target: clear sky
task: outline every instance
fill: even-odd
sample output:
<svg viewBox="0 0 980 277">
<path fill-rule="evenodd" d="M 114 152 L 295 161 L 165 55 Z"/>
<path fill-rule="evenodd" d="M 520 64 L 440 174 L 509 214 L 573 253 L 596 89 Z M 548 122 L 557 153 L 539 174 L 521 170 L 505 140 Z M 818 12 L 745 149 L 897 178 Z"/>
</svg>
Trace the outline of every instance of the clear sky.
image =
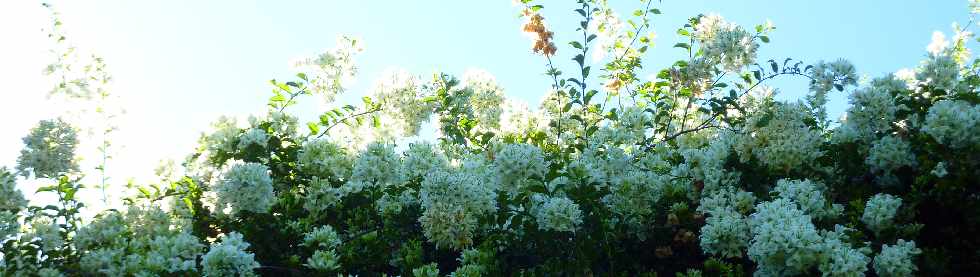
<svg viewBox="0 0 980 277">
<path fill-rule="evenodd" d="M 97 1 L 54 1 L 73 44 L 103 56 L 115 80 L 113 92 L 122 97 L 128 111 L 115 144 L 125 148 L 108 167 L 115 183 L 120 186 L 128 177 L 149 176 L 159 160 L 170 158 L 179 160 L 192 151 L 201 132 L 220 115 L 242 116 L 262 112 L 269 93 L 268 79 L 291 77 L 288 60 L 330 49 L 339 34 L 349 34 L 362 38 L 366 50 L 359 58 L 360 76 L 348 94 L 362 95 L 382 70 L 397 66 L 423 76 L 440 71 L 459 75 L 469 68 L 482 68 L 493 74 L 510 97 L 520 98 L 535 106 L 549 85 L 541 57 L 530 53 L 530 42 L 520 31 L 519 9 L 507 1 L 146 1 L 102 0 Z M 748 28 L 770 19 L 777 27 L 770 44 L 761 46 L 759 60 L 793 58 L 812 62 L 843 57 L 853 61 L 861 75 L 877 76 L 915 65 L 923 58 L 933 30 L 951 33 L 950 23 L 969 19 L 966 0 L 916 1 L 864 1 L 842 0 L 808 1 L 695 1 L 666 0 L 656 5 L 664 14 L 653 17 L 657 45 L 647 59 L 647 68 L 653 72 L 681 57 L 681 50 L 669 47 L 678 41 L 675 30 L 696 14 L 714 12 Z M 47 13 L 36 1 L 0 1 L 0 123 L 0 166 L 12 167 L 22 146 L 21 139 L 37 121 L 61 113 L 43 98 L 52 85 L 42 78 L 42 68 L 53 60 L 47 53 L 50 45 L 41 29 L 49 24 Z M 559 43 L 558 58 L 571 73 L 567 43 L 577 23 L 570 1 L 537 1 L 545 5 L 544 14 Z M 805 93 L 806 83 L 799 80 L 778 83 L 783 99 L 798 99 Z M 833 94 L 828 111 L 837 118 L 847 106 L 845 94 Z M 614 0 L 623 16 L 629 14 L 639 1 Z M 312 115 L 317 107 L 309 106 L 301 109 Z"/>
</svg>

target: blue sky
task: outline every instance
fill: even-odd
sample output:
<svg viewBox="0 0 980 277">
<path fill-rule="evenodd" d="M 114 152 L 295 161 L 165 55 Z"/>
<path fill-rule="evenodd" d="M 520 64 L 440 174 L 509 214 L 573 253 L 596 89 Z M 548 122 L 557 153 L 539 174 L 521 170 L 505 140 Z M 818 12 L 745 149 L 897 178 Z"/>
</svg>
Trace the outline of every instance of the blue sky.
<svg viewBox="0 0 980 277">
<path fill-rule="evenodd" d="M 115 79 L 114 92 L 124 98 L 128 112 L 116 144 L 126 148 L 117 158 L 116 183 L 130 176 L 145 176 L 161 158 L 179 159 L 192 150 L 199 135 L 218 115 L 243 115 L 262 112 L 270 90 L 268 79 L 291 77 L 288 60 L 330 49 L 339 34 L 350 34 L 362 38 L 366 51 L 359 57 L 360 75 L 349 93 L 354 96 L 364 93 L 381 71 L 396 66 L 426 77 L 435 71 L 462 74 L 467 68 L 481 68 L 493 74 L 509 96 L 537 105 L 539 97 L 549 88 L 549 78 L 543 75 L 543 58 L 530 53 L 530 42 L 520 31 L 519 9 L 507 1 L 145 1 L 102 0 L 98 1 L 53 1 L 62 15 L 73 44 L 104 56 Z M 658 37 L 646 64 L 651 73 L 682 56 L 681 50 L 669 47 L 678 41 L 675 31 L 689 16 L 716 11 L 727 19 L 748 27 L 770 20 L 777 26 L 771 43 L 760 48 L 759 60 L 793 58 L 812 62 L 843 57 L 853 61 L 861 75 L 877 76 L 915 65 L 923 58 L 933 30 L 950 33 L 950 23 L 968 21 L 967 1 L 937 1 L 688 1 L 666 0 L 656 6 L 664 13 L 652 18 Z M 21 147 L 20 139 L 35 122 L 59 112 L 42 97 L 50 87 L 41 76 L 41 70 L 51 59 L 44 54 L 49 45 L 40 29 L 48 24 L 44 8 L 32 1 L 4 1 L 0 6 L 0 96 L 0 115 L 6 128 L 0 134 L 0 165 L 12 166 Z M 577 24 L 571 1 L 539 1 L 560 46 L 557 59 L 571 72 L 567 43 Z M 805 93 L 806 83 L 801 80 L 777 82 L 784 99 L 798 99 Z M 829 111 L 835 118 L 847 107 L 845 94 L 832 95 Z M 629 14 L 639 1 L 615 1 L 622 15 Z M 308 105 L 299 109 L 311 114 L 317 107 Z"/>
</svg>

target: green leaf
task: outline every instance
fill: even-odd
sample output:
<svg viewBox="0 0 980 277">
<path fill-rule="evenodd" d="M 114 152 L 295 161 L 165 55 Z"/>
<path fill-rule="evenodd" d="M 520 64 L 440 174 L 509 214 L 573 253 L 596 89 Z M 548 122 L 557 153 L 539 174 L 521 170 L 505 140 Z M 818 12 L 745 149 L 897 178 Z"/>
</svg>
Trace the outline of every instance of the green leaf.
<svg viewBox="0 0 980 277">
<path fill-rule="evenodd" d="M 690 34 L 688 30 L 683 28 L 680 28 L 677 30 L 677 34 L 683 36 L 689 36 Z"/>
<path fill-rule="evenodd" d="M 309 129 L 311 134 L 318 134 L 319 132 L 319 124 L 318 124 L 314 122 L 308 122 L 307 125 Z"/>
<path fill-rule="evenodd" d="M 146 198 L 150 198 L 151 197 L 151 193 L 143 187 L 139 187 L 138 189 Z"/>
<path fill-rule="evenodd" d="M 533 5 L 535 6 L 531 6 L 531 10 L 535 12 L 539 11 L 539 10 L 543 9 L 543 5 Z"/>
<path fill-rule="evenodd" d="M 673 47 L 678 48 L 682 48 L 690 50 L 691 48 L 691 46 L 689 44 L 685 43 L 678 43 L 673 46 Z"/>
<path fill-rule="evenodd" d="M 770 41 L 771 40 L 767 37 L 769 36 L 760 36 L 760 40 L 765 43 L 769 43 Z"/>
<path fill-rule="evenodd" d="M 583 49 L 583 46 L 577 41 L 571 41 L 569 44 L 573 47 L 577 49 Z"/>
</svg>

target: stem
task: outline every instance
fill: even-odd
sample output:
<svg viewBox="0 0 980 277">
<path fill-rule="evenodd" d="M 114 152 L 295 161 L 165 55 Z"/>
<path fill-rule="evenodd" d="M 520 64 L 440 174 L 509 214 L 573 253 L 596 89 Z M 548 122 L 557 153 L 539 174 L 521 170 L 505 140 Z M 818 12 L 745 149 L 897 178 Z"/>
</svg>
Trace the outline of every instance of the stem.
<svg viewBox="0 0 980 277">
<path fill-rule="evenodd" d="M 325 135 L 333 128 L 341 123 L 343 123 L 347 121 L 348 120 L 376 112 L 377 112 L 381 110 L 380 108 L 376 109 L 372 109 L 368 110 L 355 114 L 349 115 L 346 117 L 342 119 L 335 122 L 329 126 L 322 132 L 316 137 L 318 139 Z"/>
</svg>

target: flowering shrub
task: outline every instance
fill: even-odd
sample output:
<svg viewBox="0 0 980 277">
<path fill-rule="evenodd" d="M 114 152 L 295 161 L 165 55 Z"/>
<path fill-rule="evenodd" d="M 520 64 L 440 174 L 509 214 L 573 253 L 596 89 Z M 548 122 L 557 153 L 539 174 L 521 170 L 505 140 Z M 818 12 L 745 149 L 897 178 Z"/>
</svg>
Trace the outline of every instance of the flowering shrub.
<svg viewBox="0 0 980 277">
<path fill-rule="evenodd" d="M 28 205 L 13 172 L 0 168 L 0 271 L 5 275 L 329 276 L 335 274 L 433 276 L 571 275 L 682 276 L 813 276 L 910 276 L 926 272 L 941 275 L 980 271 L 980 238 L 973 233 L 979 227 L 980 123 L 980 59 L 970 60 L 965 43 L 973 34 L 958 27 L 952 44 L 939 35 L 920 66 L 859 83 L 855 66 L 843 59 L 811 63 L 757 56 L 776 28 L 769 22 L 752 27 L 737 25 L 716 14 L 695 16 L 675 31 L 687 40 L 674 45 L 688 55 L 646 79 L 639 78 L 646 52 L 653 46 L 650 18 L 662 12 L 649 0 L 630 16 L 621 16 L 604 0 L 579 0 L 577 39 L 560 48 L 539 4 L 522 0 L 523 30 L 533 37 L 532 51 L 541 55 L 553 84 L 537 110 L 507 98 L 490 73 L 472 69 L 458 79 L 445 72 L 428 79 L 404 70 L 388 70 L 358 105 L 335 102 L 357 72 L 356 57 L 364 45 L 357 39 L 342 36 L 336 48 L 293 63 L 300 72 L 290 81 L 274 81 L 267 113 L 241 121 L 220 117 L 183 164 L 183 175 L 162 176 L 159 184 L 135 185 L 126 209 L 104 211 L 90 220 L 78 216 L 84 206 L 76 196 L 85 172 L 76 166 L 77 128 L 63 120 L 43 121 L 28 134 L 15 171 L 21 176 L 48 182 L 36 192 L 55 194 L 58 202 L 43 207 Z M 797 101 L 777 101 L 769 80 L 795 77 L 808 83 L 807 96 Z M 288 108 L 312 95 L 331 106 L 311 122 L 303 122 Z M 826 118 L 828 93 L 847 93 L 851 103 L 840 122 Z M 563 72 L 551 61 L 568 51 L 577 68 Z M 419 135 L 428 123 L 437 130 L 433 140 L 407 143 L 405 138 Z M 51 74 L 69 74 L 63 66 Z M 590 55 L 601 67 L 584 61 Z"/>
</svg>

